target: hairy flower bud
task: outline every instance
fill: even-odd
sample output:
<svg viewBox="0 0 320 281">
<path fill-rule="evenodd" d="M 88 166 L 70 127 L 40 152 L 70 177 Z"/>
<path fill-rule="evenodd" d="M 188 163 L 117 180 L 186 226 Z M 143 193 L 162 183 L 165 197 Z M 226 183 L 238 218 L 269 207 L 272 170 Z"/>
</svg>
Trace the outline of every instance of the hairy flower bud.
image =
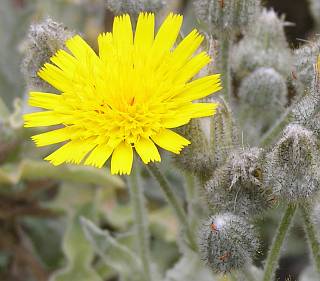
<svg viewBox="0 0 320 281">
<path fill-rule="evenodd" d="M 247 25 L 250 24 L 255 17 L 259 9 L 260 4 L 260 0 L 244 0 L 240 1 L 236 0 L 195 0 L 194 3 L 196 14 L 197 17 L 208 25 L 212 26 L 211 30 L 214 32 L 237 32 L 241 31 L 246 28 Z"/>
<path fill-rule="evenodd" d="M 105 0 L 106 6 L 108 9 L 116 15 L 121 15 L 119 14 L 127 13 L 131 15 L 133 17 L 137 17 L 137 15 L 141 12 L 158 12 L 164 5 L 164 0 L 134 0 L 136 1 L 128 0 Z"/>
<path fill-rule="evenodd" d="M 240 86 L 238 95 L 240 99 L 238 109 L 239 122 L 243 131 L 246 132 L 245 137 L 248 142 L 256 145 L 262 134 L 272 126 L 283 110 L 287 102 L 287 87 L 285 78 L 272 68 L 266 68 L 259 68 L 245 78 Z"/>
<path fill-rule="evenodd" d="M 285 77 L 289 75 L 291 68 L 291 52 L 289 48 L 285 37 L 284 28 L 285 23 L 277 17 L 276 13 L 272 10 L 268 11 L 264 9 L 261 14 L 257 18 L 255 24 L 251 25 L 244 37 L 234 48 L 232 52 L 232 60 L 233 68 L 237 76 L 241 79 L 257 68 L 262 67 L 269 67 L 273 68 L 278 72 Z"/>
<path fill-rule="evenodd" d="M 206 193 L 209 205 L 215 212 L 234 212 L 244 217 L 252 217 L 257 216 L 264 212 L 270 206 L 273 198 L 270 191 L 263 186 L 264 169 L 262 163 L 262 150 L 257 148 L 251 148 L 249 149 L 241 149 L 233 151 L 224 165 L 217 169 L 211 178 L 205 185 Z"/>
<path fill-rule="evenodd" d="M 51 89 L 51 87 L 39 77 L 38 77 L 37 73 L 44 63 L 49 61 L 51 56 L 53 56 L 56 52 L 58 50 L 64 47 L 64 44 L 67 39 L 73 36 L 73 32 L 67 30 L 63 24 L 58 23 L 47 17 L 43 22 L 36 24 L 31 25 L 29 31 L 27 40 L 26 45 L 25 57 L 22 64 L 22 71 L 25 76 L 27 82 L 29 87 L 34 89 L 43 90 Z"/>
<path fill-rule="evenodd" d="M 311 43 L 309 43 L 294 51 L 294 72 L 293 70 L 294 81 L 298 81 L 298 82 L 302 83 L 301 90 L 303 90 L 310 87 L 312 82 L 314 79 L 314 66 L 317 62 L 317 58 L 320 52 L 320 41 L 319 39 Z"/>
<path fill-rule="evenodd" d="M 178 167 L 188 172 L 193 173 L 198 176 L 202 178 L 207 178 L 212 173 L 214 164 L 212 159 L 210 153 L 208 153 L 209 149 L 208 141 L 201 128 L 198 120 L 193 119 L 186 125 L 179 128 L 178 132 L 190 141 L 192 143 L 190 145 L 183 149 L 179 155 L 173 155 L 174 161 Z"/>
<path fill-rule="evenodd" d="M 255 232 L 254 227 L 248 223 L 245 219 L 231 213 L 222 213 L 211 217 L 202 225 L 199 238 L 200 250 L 203 259 L 212 270 L 217 273 L 226 273 L 235 270 L 240 269 L 251 262 L 252 257 L 257 251 L 259 244 Z"/>
<path fill-rule="evenodd" d="M 319 151 L 317 139 L 311 131 L 297 124 L 289 124 L 285 130 L 283 135 L 267 157 L 267 171 L 266 184 L 273 188 L 274 193 L 286 200 L 293 201 L 310 198 L 319 188 Z"/>
<path fill-rule="evenodd" d="M 320 75 L 319 71 L 320 63 L 320 55 L 318 55 L 318 59 L 316 61 L 312 66 L 312 80 L 305 82 L 309 84 L 304 86 L 309 88 L 308 89 L 307 93 L 296 105 L 292 111 L 292 114 L 296 121 L 296 122 L 310 130 L 319 138 L 320 136 L 320 113 L 319 109 L 320 105 Z"/>
</svg>

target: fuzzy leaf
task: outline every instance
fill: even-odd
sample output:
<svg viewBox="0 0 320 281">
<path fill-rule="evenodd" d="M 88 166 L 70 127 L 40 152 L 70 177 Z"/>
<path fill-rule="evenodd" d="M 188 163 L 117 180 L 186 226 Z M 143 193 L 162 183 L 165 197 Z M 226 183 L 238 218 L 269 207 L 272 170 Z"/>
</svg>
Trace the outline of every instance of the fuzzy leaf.
<svg viewBox="0 0 320 281">
<path fill-rule="evenodd" d="M 81 218 L 81 224 L 86 237 L 93 247 L 98 255 L 110 266 L 116 270 L 120 275 L 122 280 L 138 281 L 143 279 L 143 274 L 141 268 L 141 262 L 138 256 L 127 247 L 121 244 L 114 238 L 110 234 L 107 230 L 103 230 L 97 227 L 94 223 L 89 220 L 85 218 Z"/>
<path fill-rule="evenodd" d="M 217 280 L 209 270 L 209 269 L 205 268 L 198 255 L 192 252 L 185 254 L 175 266 L 167 272 L 164 281 L 192 281 L 196 280 L 207 281 L 215 281 Z"/>
<path fill-rule="evenodd" d="M 67 228 L 64 239 L 63 244 L 64 252 L 67 258 L 68 262 L 65 268 L 60 271 L 56 273 L 51 277 L 50 281 L 68 281 L 72 280 L 83 281 L 100 281 L 102 280 L 94 270 L 91 265 L 93 260 L 94 254 L 91 244 L 87 241 L 82 231 L 80 223 L 80 216 L 86 216 L 92 218 L 95 216 L 95 211 L 94 204 L 90 203 L 79 208 L 76 214 L 70 216 L 67 224 Z"/>
</svg>

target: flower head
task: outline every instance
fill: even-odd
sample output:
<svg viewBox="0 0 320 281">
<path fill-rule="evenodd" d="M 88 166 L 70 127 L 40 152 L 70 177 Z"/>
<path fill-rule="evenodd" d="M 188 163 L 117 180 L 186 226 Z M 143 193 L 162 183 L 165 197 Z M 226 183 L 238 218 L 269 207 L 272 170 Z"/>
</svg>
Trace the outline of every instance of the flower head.
<svg viewBox="0 0 320 281">
<path fill-rule="evenodd" d="M 60 49 L 51 59 L 51 63 L 44 64 L 38 75 L 62 93 L 60 94 L 31 92 L 29 101 L 30 105 L 48 110 L 24 115 L 25 127 L 61 125 L 63 127 L 31 137 L 38 147 L 62 142 L 66 142 L 61 147 L 45 158 L 53 164 L 72 163 L 102 167 L 111 155 L 111 173 L 130 174 L 133 158 L 133 149 L 139 154 L 144 163 L 161 160 L 157 146 L 177 154 L 191 142 L 170 129 L 187 124 L 193 118 L 209 116 L 214 115 L 217 103 L 192 103 L 196 100 L 209 95 L 221 89 L 219 75 L 208 76 L 191 81 L 194 76 L 206 65 L 210 62 L 210 58 L 205 51 L 194 55 L 204 38 L 195 30 L 183 39 L 177 47 L 173 47 L 178 36 L 183 20 L 182 16 L 170 14 L 162 24 L 157 34 L 154 36 L 155 14 L 140 13 L 136 29 L 133 35 L 130 17 L 126 15 L 115 17 L 112 33 L 103 33 L 98 37 L 99 53 L 95 53 L 80 36 L 75 36 L 65 42 L 69 52 Z"/>
</svg>

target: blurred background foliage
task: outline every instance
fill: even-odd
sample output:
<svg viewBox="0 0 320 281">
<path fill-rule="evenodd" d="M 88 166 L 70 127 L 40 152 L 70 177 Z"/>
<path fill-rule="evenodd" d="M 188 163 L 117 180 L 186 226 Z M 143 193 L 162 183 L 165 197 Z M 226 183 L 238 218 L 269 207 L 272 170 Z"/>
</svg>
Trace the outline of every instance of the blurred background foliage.
<svg viewBox="0 0 320 281">
<path fill-rule="evenodd" d="M 99 33 L 110 29 L 113 18 L 112 13 L 104 8 L 103 0 L 0 0 L 0 249 L 0 281 L 105 281 L 118 280 L 117 271 L 121 271 L 121 280 L 139 280 L 139 272 L 134 278 L 131 269 L 139 266 L 133 245 L 132 218 L 125 178 L 110 176 L 107 169 L 99 170 L 87 167 L 75 166 L 54 167 L 40 159 L 46 153 L 46 149 L 36 149 L 29 139 L 33 132 L 22 128 L 21 113 L 29 111 L 25 104 L 28 88 L 20 67 L 27 46 L 26 35 L 31 23 L 39 21 L 49 16 L 58 22 L 62 22 L 73 32 L 83 34 L 92 46 L 96 46 L 96 38 Z M 179 235 L 176 220 L 171 211 L 164 202 L 162 195 L 146 172 L 142 170 L 148 202 L 152 256 L 160 272 L 172 268 L 166 275 L 166 281 L 193 281 L 201 275 L 204 281 L 214 280 L 208 271 L 198 265 L 199 259 L 190 254 L 179 260 L 180 256 L 176 239 Z M 299 0 L 272 0 L 263 2 L 266 6 L 275 8 L 278 13 L 286 15 L 286 21 L 295 23 L 286 27 L 287 38 L 291 47 L 298 47 L 302 41 L 313 35 L 319 28 L 317 21 L 313 20 L 307 1 Z M 298 218 L 292 235 L 288 241 L 285 254 L 278 271 L 279 281 L 291 276 L 293 280 L 308 265 L 308 256 L 301 226 Z M 263 243 L 255 261 L 256 265 L 260 265 L 266 254 L 266 250 L 277 224 L 279 211 L 272 211 L 258 224 Z M 168 9 L 185 14 L 185 32 L 189 31 L 197 22 L 194 16 L 190 1 L 168 0 Z M 169 161 L 162 166 L 167 167 L 167 175 L 183 199 L 181 175 L 171 168 Z M 89 222 L 84 222 L 85 233 L 81 230 L 80 221 L 81 216 L 97 223 L 106 232 L 102 232 Z"/>
</svg>

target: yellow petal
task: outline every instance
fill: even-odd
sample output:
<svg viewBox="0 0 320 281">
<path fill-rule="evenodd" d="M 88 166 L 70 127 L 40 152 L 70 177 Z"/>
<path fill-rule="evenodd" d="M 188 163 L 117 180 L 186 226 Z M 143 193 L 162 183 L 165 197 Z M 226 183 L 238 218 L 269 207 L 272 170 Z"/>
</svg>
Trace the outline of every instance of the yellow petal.
<svg viewBox="0 0 320 281">
<path fill-rule="evenodd" d="M 115 17 L 113 25 L 113 37 L 114 43 L 117 48 L 121 48 L 124 52 L 124 50 L 128 50 L 128 47 L 132 46 L 133 42 L 133 34 L 130 16 L 127 14 L 119 16 Z"/>
<path fill-rule="evenodd" d="M 170 13 L 162 24 L 157 33 L 154 43 L 153 48 L 161 53 L 170 50 L 174 44 L 176 40 L 182 25 L 183 20 L 183 16 Z"/>
<path fill-rule="evenodd" d="M 64 128 L 58 129 L 32 136 L 32 140 L 35 142 L 38 147 L 49 145 L 62 142 L 70 139 L 72 130 L 70 127 L 66 127 Z"/>
<path fill-rule="evenodd" d="M 25 124 L 24 122 L 24 127 L 31 127 L 48 126 L 55 125 L 63 123 L 63 116 L 53 111 L 44 111 L 42 112 L 38 112 L 26 114 L 22 117 L 24 117 Z"/>
<path fill-rule="evenodd" d="M 197 118 L 206 117 L 214 115 L 219 104 L 217 103 L 191 103 L 191 104 L 181 107 L 180 112 L 180 113 L 190 117 L 191 118 Z"/>
<path fill-rule="evenodd" d="M 198 79 L 191 82 L 186 85 L 183 91 L 176 96 L 177 101 L 178 100 L 191 101 L 203 98 L 218 91 L 222 89 L 221 85 L 220 76 L 219 74 L 215 74 Z"/>
<path fill-rule="evenodd" d="M 204 38 L 203 36 L 199 34 L 197 30 L 194 30 L 188 34 L 179 44 L 172 53 L 172 60 L 174 61 L 175 67 L 179 67 L 183 66 L 186 62 L 196 50 L 197 50 Z"/>
<path fill-rule="evenodd" d="M 99 53 L 99 57 L 104 61 L 105 61 L 110 57 L 113 55 L 113 38 L 112 33 L 108 32 L 109 33 L 103 33 L 99 35 L 98 39 Z"/>
<path fill-rule="evenodd" d="M 174 153 L 179 154 L 183 147 L 184 147 L 190 144 L 190 142 L 186 139 L 178 134 L 170 130 L 166 129 L 162 129 L 157 135 L 152 136 L 152 140 L 158 145 L 163 148 Z"/>
<path fill-rule="evenodd" d="M 52 65 L 53 64 L 46 63 L 41 69 L 38 73 L 38 76 L 50 84 L 57 89 L 63 92 L 65 92 L 72 91 L 73 87 L 72 88 L 72 83 L 70 83 L 70 79 L 66 76 L 66 73 L 56 66 Z"/>
<path fill-rule="evenodd" d="M 136 143 L 135 144 L 135 148 L 137 152 L 141 158 L 144 163 L 147 164 L 151 161 L 161 161 L 161 158 L 157 148 L 153 142 L 149 139 L 141 137 L 139 141 Z"/>
<path fill-rule="evenodd" d="M 52 62 L 62 70 L 67 73 L 71 76 L 73 75 L 75 70 L 76 70 L 77 66 L 78 63 L 76 58 L 69 53 L 64 50 L 58 50 L 56 54 L 50 58 L 51 62 Z"/>
<path fill-rule="evenodd" d="M 54 109 L 58 107 L 61 102 L 62 96 L 57 94 L 48 93 L 38 92 L 30 92 L 29 103 L 30 106 L 39 107 L 46 109 Z"/>
<path fill-rule="evenodd" d="M 154 38 L 154 33 L 155 19 L 154 14 L 148 13 L 140 13 L 137 23 L 136 29 L 135 33 L 134 44 L 137 49 L 141 49 L 145 50 L 150 48 L 152 45 Z"/>
<path fill-rule="evenodd" d="M 94 167 L 100 168 L 102 167 L 111 155 L 113 151 L 113 147 L 110 146 L 106 144 L 100 144 L 93 150 L 86 160 L 84 164 L 87 165 L 96 166 Z"/>
<path fill-rule="evenodd" d="M 185 83 L 187 82 L 192 78 L 205 66 L 209 63 L 211 59 L 209 55 L 205 52 L 201 52 L 188 61 L 181 70 L 176 73 L 176 83 Z"/>
<path fill-rule="evenodd" d="M 84 62 L 88 61 L 89 58 L 92 59 L 96 62 L 98 58 L 96 54 L 93 50 L 85 41 L 85 40 L 78 35 L 75 36 L 67 40 L 65 44 L 67 47 L 72 53 L 79 61 Z"/>
<path fill-rule="evenodd" d="M 175 128 L 186 124 L 189 123 L 190 119 L 190 117 L 189 117 L 184 114 L 180 116 L 178 115 L 177 115 L 171 118 L 169 118 L 163 121 L 162 125 L 166 128 Z"/>
<path fill-rule="evenodd" d="M 113 153 L 111 163 L 111 173 L 114 174 L 130 174 L 132 166 L 133 158 L 133 151 L 131 145 L 124 141 L 123 141 L 116 147 Z"/>
<path fill-rule="evenodd" d="M 86 155 L 94 148 L 95 144 L 92 140 L 85 141 L 81 140 L 72 140 L 58 149 L 44 159 L 56 166 L 65 163 L 72 163 L 79 164 Z"/>
</svg>

